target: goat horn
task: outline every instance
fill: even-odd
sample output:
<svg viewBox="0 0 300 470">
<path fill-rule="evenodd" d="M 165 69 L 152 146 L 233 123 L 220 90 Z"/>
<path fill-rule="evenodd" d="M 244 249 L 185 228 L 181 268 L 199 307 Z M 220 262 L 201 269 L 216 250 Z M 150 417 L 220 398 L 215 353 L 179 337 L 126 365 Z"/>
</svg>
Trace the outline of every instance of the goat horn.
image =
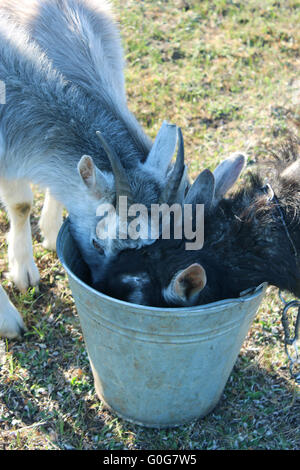
<svg viewBox="0 0 300 470">
<path fill-rule="evenodd" d="M 126 173 L 118 156 L 114 150 L 107 142 L 103 135 L 99 130 L 96 133 L 109 159 L 115 179 L 116 193 L 116 206 L 117 212 L 119 207 L 119 196 L 127 196 L 127 203 L 128 207 L 133 204 L 133 200 L 132 193 L 128 179 Z"/>
<path fill-rule="evenodd" d="M 166 186 L 161 195 L 160 201 L 161 203 L 166 202 L 170 204 L 175 201 L 177 192 L 182 180 L 182 177 L 185 170 L 184 159 L 184 143 L 181 128 L 178 128 L 178 132 L 179 142 L 176 160 L 172 171 Z"/>
</svg>

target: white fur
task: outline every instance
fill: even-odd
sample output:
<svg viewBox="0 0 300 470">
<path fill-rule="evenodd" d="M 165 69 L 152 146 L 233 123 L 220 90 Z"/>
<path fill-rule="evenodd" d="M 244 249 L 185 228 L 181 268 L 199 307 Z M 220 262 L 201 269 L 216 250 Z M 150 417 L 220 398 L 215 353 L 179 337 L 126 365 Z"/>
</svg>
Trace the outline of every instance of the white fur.
<svg viewBox="0 0 300 470">
<path fill-rule="evenodd" d="M 137 304 L 143 304 L 143 293 L 142 291 L 145 286 L 149 283 L 149 279 L 146 273 L 142 273 L 135 275 L 123 275 L 120 281 L 131 286 L 132 291 L 129 296 L 128 299 L 129 302 Z"/>
<path fill-rule="evenodd" d="M 101 80 L 105 83 L 106 90 L 112 94 L 114 99 L 120 102 L 121 112 L 136 130 L 140 138 L 144 138 L 150 149 L 150 142 L 143 133 L 135 119 L 127 110 L 123 70 L 123 57 L 117 32 L 113 25 L 112 16 L 109 3 L 104 0 L 85 0 L 87 8 L 103 14 L 105 36 L 94 34 L 84 14 L 79 18 L 75 15 L 73 19 L 79 31 L 82 27 L 81 36 L 86 38 L 90 49 L 92 61 L 91 68 L 94 72 L 89 74 L 89 86 L 96 91 Z M 3 179 L 3 175 L 11 177 L 18 177 L 17 173 L 10 173 L 10 167 L 0 168 L 0 192 L 1 200 L 5 204 L 10 220 L 10 230 L 8 236 L 8 243 L 9 275 L 20 290 L 24 291 L 31 285 L 36 285 L 40 278 L 33 256 L 29 211 L 23 215 L 17 208 L 19 204 L 26 204 L 31 207 L 33 198 L 29 185 L 24 181 L 13 182 Z M 44 239 L 43 245 L 48 249 L 55 249 L 57 235 L 62 222 L 62 204 L 56 201 L 47 189 L 43 209 L 39 225 Z M 15 24 L 20 24 L 33 34 L 31 24 L 37 17 L 42 3 L 38 0 L 0 0 L 1 13 L 6 12 Z M 20 315 L 12 304 L 0 285 L 0 335 L 11 338 L 18 337 L 24 328 L 24 324 Z M 0 162 L 6 151 L 6 147 L 0 127 Z M 25 159 L 19 159 L 18 173 L 23 176 L 26 172 Z M 78 199 L 81 203 L 88 196 L 82 191 L 78 190 Z M 68 190 L 64 189 L 66 194 L 62 196 L 63 202 L 68 198 Z M 32 37 L 38 41 L 39 37 Z"/>
<path fill-rule="evenodd" d="M 25 329 L 25 326 L 21 317 L 19 313 L 10 301 L 2 287 L 0 285 L 0 335 L 4 336 L 8 338 L 18 338 Z"/>
<path fill-rule="evenodd" d="M 98 154 L 94 123 L 99 121 L 116 147 L 123 151 L 123 162 L 136 189 L 143 188 L 143 196 L 139 202 L 148 203 L 152 202 L 153 185 L 147 184 L 149 180 L 161 184 L 166 175 L 156 178 L 157 169 L 140 164 L 133 168 L 131 158 L 143 162 L 152 147 L 152 143 L 127 107 L 123 72 L 124 62 L 120 36 L 106 0 L 4 0 L 0 0 L 0 44 L 1 54 L 0 67 L 1 79 L 7 80 L 7 106 L 0 109 L 0 183 L 1 197 L 7 209 L 11 225 L 8 238 L 9 246 L 8 252 L 10 275 L 21 291 L 39 282 L 39 274 L 33 259 L 29 214 L 32 203 L 32 193 L 26 180 L 51 190 L 52 197 L 47 194 L 40 224 L 45 239 L 44 246 L 54 249 L 57 235 L 61 222 L 61 205 L 52 200 L 53 196 L 65 206 L 72 220 L 72 233 L 77 241 L 92 272 L 98 270 L 101 259 L 92 245 L 92 238 L 95 234 L 96 210 L 101 201 L 111 202 L 108 196 L 97 199 L 80 180 L 75 164 L 83 152 L 82 143 L 86 148 L 85 152 L 97 155 L 101 171 L 109 171 L 103 154 Z M 6 321 L 7 312 L 13 312 L 12 305 L 5 300 L 0 315 L 5 319 L 0 325 L 0 336 L 19 336 L 20 322 L 16 313 L 12 313 L 13 318 L 10 323 Z M 116 240 L 116 252 L 125 247 L 137 247 L 139 242 L 129 241 L 124 244 Z M 165 125 L 162 138 L 171 132 L 175 136 L 175 128 Z M 172 156 L 169 151 L 163 168 L 167 167 Z M 165 148 L 163 139 L 156 150 Z M 97 100 L 101 105 L 96 113 Z M 150 159 L 155 162 L 155 152 Z M 90 122 L 88 117 L 91 110 Z"/>
<path fill-rule="evenodd" d="M 30 286 L 34 286 L 38 284 L 40 278 L 39 273 L 33 259 L 33 254 L 31 233 L 30 220 L 30 212 L 33 200 L 33 196 L 29 184 L 25 181 L 9 181 L 2 179 L 0 181 L 0 190 L 1 198 L 5 205 L 10 219 L 10 230 L 8 236 L 8 247 L 9 275 L 20 291 L 24 291 Z"/>
<path fill-rule="evenodd" d="M 56 247 L 56 241 L 63 219 L 62 214 L 63 208 L 62 204 L 53 198 L 48 188 L 46 191 L 44 204 L 39 224 L 41 232 L 44 238 L 43 245 L 46 249 L 55 251 Z"/>
</svg>

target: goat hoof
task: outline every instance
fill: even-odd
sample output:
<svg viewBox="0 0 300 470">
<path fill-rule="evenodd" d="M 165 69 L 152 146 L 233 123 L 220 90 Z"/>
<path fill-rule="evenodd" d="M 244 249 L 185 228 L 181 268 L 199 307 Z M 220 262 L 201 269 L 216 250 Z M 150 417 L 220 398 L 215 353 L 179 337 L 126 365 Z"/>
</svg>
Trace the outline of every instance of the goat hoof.
<svg viewBox="0 0 300 470">
<path fill-rule="evenodd" d="M 21 340 L 27 330 L 25 325 L 21 316 L 14 306 L 9 302 L 9 305 L 6 306 L 5 311 L 0 311 L 0 336 L 10 339 L 17 339 Z"/>
<path fill-rule="evenodd" d="M 51 239 L 47 238 L 46 240 L 45 238 L 42 244 L 45 249 L 50 251 L 54 251 L 55 253 L 56 249 L 56 238 L 55 239 Z"/>
<path fill-rule="evenodd" d="M 22 266 L 18 265 L 11 269 L 9 273 L 9 277 L 20 291 L 21 292 L 26 292 L 29 287 L 34 287 L 39 284 L 40 278 L 39 272 L 35 264 L 33 263 L 29 266 Z"/>
</svg>

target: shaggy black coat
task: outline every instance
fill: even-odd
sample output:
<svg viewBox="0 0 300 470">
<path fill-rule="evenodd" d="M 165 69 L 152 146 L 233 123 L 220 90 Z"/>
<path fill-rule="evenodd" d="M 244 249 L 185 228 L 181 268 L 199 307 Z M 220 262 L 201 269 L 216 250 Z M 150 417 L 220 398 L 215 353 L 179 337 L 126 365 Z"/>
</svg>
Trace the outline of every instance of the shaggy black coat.
<svg viewBox="0 0 300 470">
<path fill-rule="evenodd" d="M 300 159 L 292 176 L 285 177 L 281 174 L 292 162 L 297 161 L 298 151 L 298 143 L 294 140 L 289 140 L 275 155 L 275 160 L 268 163 L 269 187 L 264 178 L 265 169 L 262 165 L 255 172 L 249 171 L 245 178 L 245 183 L 242 188 L 227 198 L 222 200 L 205 216 L 205 240 L 203 248 L 198 251 L 185 251 L 185 240 L 159 240 L 152 245 L 138 250 L 126 250 L 108 265 L 101 281 L 95 287 L 110 296 L 129 301 L 135 283 L 126 281 L 126 277 L 132 279 L 146 279 L 139 283 L 140 295 L 138 303 L 151 306 L 174 307 L 178 305 L 164 299 L 163 293 L 176 273 L 194 263 L 200 263 L 206 272 L 207 284 L 199 294 L 196 303 L 198 305 L 228 298 L 238 297 L 242 291 L 259 285 L 264 282 L 300 296 L 300 275 L 299 260 L 295 250 L 300 253 Z"/>
</svg>

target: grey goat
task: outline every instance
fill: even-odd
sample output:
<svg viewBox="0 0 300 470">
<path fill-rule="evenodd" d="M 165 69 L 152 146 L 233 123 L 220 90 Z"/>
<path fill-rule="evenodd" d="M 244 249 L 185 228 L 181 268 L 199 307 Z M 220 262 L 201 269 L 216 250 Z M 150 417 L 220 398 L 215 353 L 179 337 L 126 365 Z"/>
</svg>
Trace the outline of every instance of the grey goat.
<svg viewBox="0 0 300 470">
<path fill-rule="evenodd" d="M 177 196 L 185 177 L 183 157 L 179 150 L 175 166 L 169 166 L 177 145 L 178 127 L 164 123 L 153 145 L 127 107 L 123 70 L 124 66 L 123 53 L 117 28 L 107 1 L 88 0 L 25 0 L 21 2 L 0 0 L 0 79 L 6 90 L 6 103 L 0 106 L 0 194 L 10 219 L 8 258 L 11 278 L 21 291 L 39 282 L 39 274 L 34 262 L 29 217 L 33 199 L 30 182 L 48 189 L 41 224 L 48 246 L 53 245 L 61 222 L 61 206 L 65 206 L 69 214 L 73 234 L 96 282 L 98 269 L 123 248 L 138 248 L 146 241 L 140 240 L 99 239 L 96 234 L 97 210 L 100 204 L 109 203 L 116 205 L 119 197 L 125 194 L 133 202 L 141 203 L 149 207 L 152 203 L 165 202 Z M 12 338 L 20 335 L 25 327 L 21 316 L 0 286 L 0 335 Z M 98 130 L 102 141 L 95 135 Z"/>
</svg>

